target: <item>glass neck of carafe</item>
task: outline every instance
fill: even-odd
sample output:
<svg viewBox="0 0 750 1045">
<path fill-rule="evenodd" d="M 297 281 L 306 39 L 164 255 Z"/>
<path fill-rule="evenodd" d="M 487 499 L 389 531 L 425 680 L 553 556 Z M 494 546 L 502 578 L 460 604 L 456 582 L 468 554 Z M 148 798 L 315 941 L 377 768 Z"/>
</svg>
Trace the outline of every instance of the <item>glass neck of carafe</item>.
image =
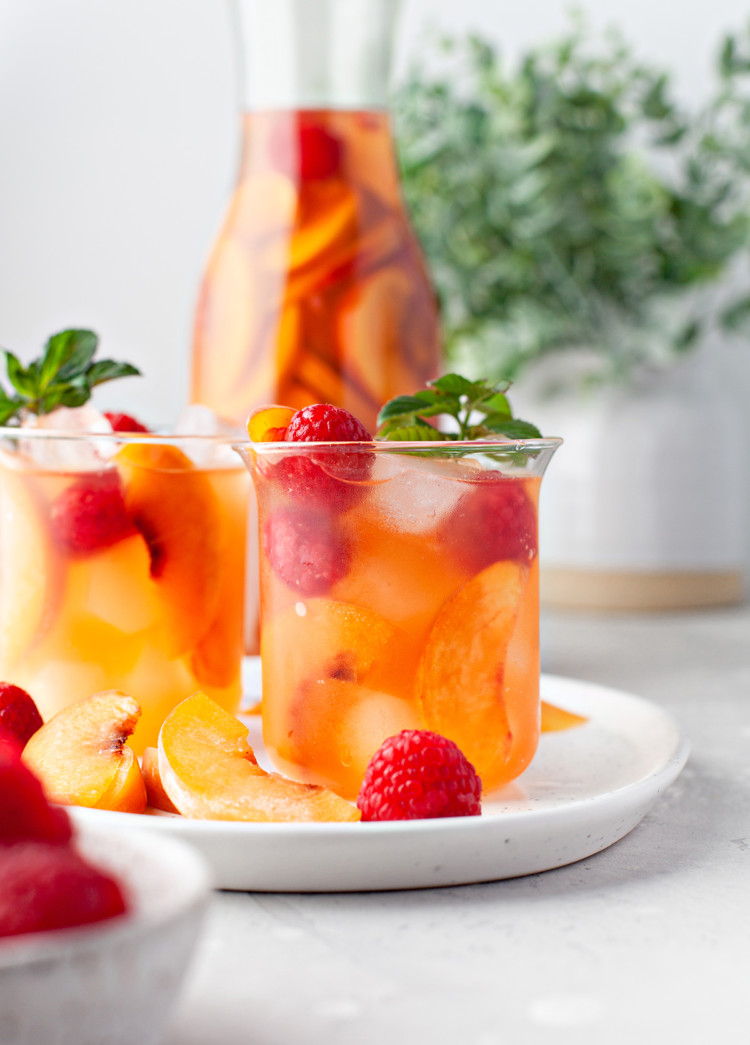
<svg viewBox="0 0 750 1045">
<path fill-rule="evenodd" d="M 245 110 L 294 109 L 336 109 L 369 110 L 386 108 L 395 25 L 400 0 L 233 0 L 241 45 L 242 99 Z"/>
</svg>

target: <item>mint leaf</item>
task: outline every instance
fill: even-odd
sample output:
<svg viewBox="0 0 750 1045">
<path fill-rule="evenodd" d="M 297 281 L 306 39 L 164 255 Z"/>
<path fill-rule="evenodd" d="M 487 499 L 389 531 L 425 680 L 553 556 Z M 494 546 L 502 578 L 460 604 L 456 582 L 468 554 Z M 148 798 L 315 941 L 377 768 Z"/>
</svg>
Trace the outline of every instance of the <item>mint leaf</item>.
<svg viewBox="0 0 750 1045">
<path fill-rule="evenodd" d="M 48 342 L 48 348 L 51 352 L 53 358 L 59 353 L 59 365 L 56 371 L 56 380 L 63 382 L 70 380 L 84 373 L 93 359 L 98 347 L 98 338 L 96 334 L 87 330 L 70 330 L 54 336 Z M 61 347 L 57 349 L 57 342 Z"/>
<path fill-rule="evenodd" d="M 0 387 L 0 424 L 19 423 L 28 415 L 49 413 L 58 407 L 80 407 L 88 401 L 95 386 L 121 377 L 139 375 L 140 371 L 132 365 L 111 360 L 93 361 L 98 347 L 98 337 L 93 331 L 82 329 L 69 329 L 51 336 L 46 343 L 41 357 L 24 367 L 14 353 L 0 349 L 5 355 L 8 380 L 17 395 L 10 395 Z"/>
<path fill-rule="evenodd" d="M 431 388 L 435 389 L 442 392 L 457 396 L 466 396 L 472 399 L 476 399 L 484 389 L 486 385 L 485 381 L 472 382 L 460 375 L 452 373 L 441 376 L 441 377 L 430 383 Z"/>
<path fill-rule="evenodd" d="M 419 424 L 398 428 L 391 429 L 386 437 L 390 441 L 407 441 L 411 442 L 424 441 L 447 441 L 454 438 L 451 434 L 444 433 L 432 427 Z"/>
<path fill-rule="evenodd" d="M 86 376 L 90 387 L 115 379 L 127 376 L 138 376 L 141 372 L 136 368 L 129 364 L 115 362 L 111 360 L 103 360 L 92 364 L 86 371 Z"/>
<path fill-rule="evenodd" d="M 510 383 L 504 380 L 492 385 L 486 380 L 471 381 L 461 375 L 450 373 L 428 383 L 427 388 L 409 396 L 399 396 L 385 404 L 378 416 L 377 439 L 392 440 L 470 440 L 495 435 L 502 435 L 509 439 L 517 440 L 540 437 L 540 431 L 532 424 L 513 417 L 512 409 L 506 394 Z M 436 430 L 425 420 L 442 415 L 450 417 L 457 423 L 458 431 L 444 432 Z"/>
</svg>

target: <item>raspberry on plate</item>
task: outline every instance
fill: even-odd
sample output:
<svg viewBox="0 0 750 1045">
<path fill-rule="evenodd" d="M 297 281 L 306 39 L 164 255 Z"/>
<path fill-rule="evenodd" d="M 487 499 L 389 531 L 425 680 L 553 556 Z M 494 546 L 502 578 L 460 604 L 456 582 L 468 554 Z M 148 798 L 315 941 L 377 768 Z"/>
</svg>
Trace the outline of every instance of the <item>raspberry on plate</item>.
<svg viewBox="0 0 750 1045">
<path fill-rule="evenodd" d="M 481 781 L 473 767 L 454 742 L 439 734 L 426 730 L 405 730 L 385 740 L 368 764 L 357 801 L 363 821 L 419 819 L 481 815 Z"/>
<path fill-rule="evenodd" d="M 0 732 L 4 731 L 9 734 L 23 747 L 34 733 L 43 725 L 42 717 L 33 699 L 24 689 L 9 682 L 0 682 Z"/>
<path fill-rule="evenodd" d="M 136 532 L 125 505 L 119 475 L 115 469 L 87 474 L 76 480 L 61 493 L 53 503 L 51 511 L 51 528 L 57 542 L 73 554 L 89 554 L 112 545 Z"/>
<path fill-rule="evenodd" d="M 512 560 L 522 563 L 530 563 L 537 554 L 537 509 L 528 494 L 524 479 L 506 476 L 498 472 L 489 471 L 480 474 L 471 484 L 441 528 L 440 539 L 467 568 L 477 572 L 497 561 Z"/>
<path fill-rule="evenodd" d="M 148 433 L 149 429 L 139 421 L 131 415 L 120 412 L 116 413 L 110 412 L 105 412 L 104 415 L 110 423 L 114 432 L 141 433 Z"/>
<path fill-rule="evenodd" d="M 328 591 L 334 583 L 348 572 L 350 564 L 350 551 L 347 543 L 335 530 L 330 518 L 324 513 L 310 511 L 304 512 L 291 508 L 281 508 L 269 515 L 264 528 L 264 550 L 272 569 L 288 586 L 307 596 L 320 595 Z"/>
<path fill-rule="evenodd" d="M 0 848 L 23 841 L 36 841 L 64 845 L 71 841 L 72 831 L 68 815 L 64 810 L 51 806 L 47 800 L 40 782 L 21 760 L 21 750 L 18 744 L 8 736 L 3 735 L 0 739 Z"/>
<path fill-rule="evenodd" d="M 113 877 L 100 871 L 89 863 L 71 847 L 55 846 L 38 842 L 23 842 L 13 846 L 0 847 L 0 937 L 55 930 L 95 923 L 126 913 L 127 904 L 119 885 Z"/>
</svg>

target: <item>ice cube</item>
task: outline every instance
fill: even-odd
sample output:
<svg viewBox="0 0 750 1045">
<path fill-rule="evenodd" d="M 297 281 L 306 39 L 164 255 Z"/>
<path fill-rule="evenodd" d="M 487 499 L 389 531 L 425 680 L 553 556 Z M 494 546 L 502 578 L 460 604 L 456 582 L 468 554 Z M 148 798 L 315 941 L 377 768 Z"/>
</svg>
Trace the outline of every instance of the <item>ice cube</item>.
<svg viewBox="0 0 750 1045">
<path fill-rule="evenodd" d="M 101 412 L 89 404 L 76 408 L 60 407 L 47 414 L 30 416 L 23 421 L 22 429 L 49 432 L 49 437 L 19 439 L 19 450 L 33 460 L 37 465 L 59 471 L 101 470 L 118 447 L 115 440 L 87 438 L 91 435 L 112 433 L 110 422 Z M 51 433 L 62 433 L 58 439 Z"/>
<path fill-rule="evenodd" d="M 173 428 L 173 434 L 190 437 L 179 442 L 180 449 L 199 467 L 217 467 L 236 466 L 240 460 L 231 448 L 232 441 L 239 442 L 247 438 L 246 433 L 242 427 L 219 416 L 210 408 L 203 404 L 193 403 L 183 409 Z"/>
<path fill-rule="evenodd" d="M 429 532 L 453 509 L 466 487 L 456 479 L 464 477 L 465 463 L 456 459 L 398 455 L 379 455 L 372 477 L 374 484 L 370 497 L 370 505 L 385 516 L 397 530 L 413 533 Z"/>
</svg>

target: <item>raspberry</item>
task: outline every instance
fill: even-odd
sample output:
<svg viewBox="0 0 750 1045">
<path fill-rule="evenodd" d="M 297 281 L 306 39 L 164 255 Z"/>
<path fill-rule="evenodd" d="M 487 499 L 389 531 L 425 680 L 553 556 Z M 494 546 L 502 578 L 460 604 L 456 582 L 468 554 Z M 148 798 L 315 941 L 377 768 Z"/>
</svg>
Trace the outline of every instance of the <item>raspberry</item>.
<svg viewBox="0 0 750 1045">
<path fill-rule="evenodd" d="M 481 781 L 474 768 L 454 742 L 439 734 L 425 730 L 404 730 L 397 735 L 386 739 L 369 762 L 357 800 L 364 821 L 416 819 L 481 815 Z"/>
<path fill-rule="evenodd" d="M 111 545 L 136 532 L 126 508 L 118 474 L 114 469 L 101 472 L 92 472 L 75 481 L 58 496 L 51 508 L 51 527 L 56 540 L 66 550 L 75 554 L 89 554 Z"/>
<path fill-rule="evenodd" d="M 297 411 L 291 419 L 287 428 L 285 437 L 286 441 L 325 442 L 370 442 L 373 438 L 360 421 L 343 408 L 325 404 L 313 404 Z"/>
<path fill-rule="evenodd" d="M 126 901 L 116 880 L 91 865 L 71 847 L 54 846 L 36 842 L 27 842 L 0 849 L 0 937 L 54 930 L 95 923 L 124 914 L 127 909 Z"/>
<path fill-rule="evenodd" d="M 297 116 L 293 124 L 278 125 L 271 136 L 270 147 L 272 160 L 277 167 L 286 173 L 298 175 L 302 181 L 318 181 L 333 177 L 341 168 L 342 146 L 340 140 L 318 121 L 314 114 L 304 113 Z"/>
<path fill-rule="evenodd" d="M 319 595 L 328 591 L 334 583 L 349 571 L 350 555 L 348 544 L 336 531 L 328 514 L 301 511 L 282 507 L 271 514 L 264 527 L 264 549 L 273 571 L 290 587 L 307 596 Z"/>
<path fill-rule="evenodd" d="M 43 720 L 33 699 L 24 689 L 7 682 L 0 682 L 0 727 L 8 733 L 23 747 L 34 733 L 43 725 Z"/>
<path fill-rule="evenodd" d="M 131 415 L 124 413 L 119 413 L 105 412 L 104 416 L 108 419 L 114 432 L 148 433 L 149 429 Z"/>
<path fill-rule="evenodd" d="M 70 841 L 72 832 L 68 817 L 64 810 L 53 807 L 47 801 L 40 782 L 22 762 L 20 746 L 7 734 L 0 737 L 0 851 L 4 845 L 30 840 L 64 845 Z"/>
<path fill-rule="evenodd" d="M 531 562 L 537 553 L 537 521 L 535 505 L 529 497 L 523 479 L 513 478 L 494 472 L 487 472 L 472 483 L 472 489 L 461 497 L 456 508 L 449 516 L 441 528 L 438 538 L 448 547 L 455 558 L 470 571 L 477 572 L 499 560 L 514 560 L 520 562 Z"/>
<path fill-rule="evenodd" d="M 283 491 L 304 504 L 323 507 L 328 511 L 339 513 L 348 510 L 362 495 L 365 489 L 357 484 L 366 482 L 370 476 L 373 458 L 369 451 L 358 448 L 344 451 L 328 449 L 303 455 L 285 456 L 267 472 Z M 371 442 L 370 433 L 354 416 L 342 408 L 324 404 L 315 404 L 303 408 L 295 413 L 287 427 L 284 439 L 289 442 Z"/>
</svg>

